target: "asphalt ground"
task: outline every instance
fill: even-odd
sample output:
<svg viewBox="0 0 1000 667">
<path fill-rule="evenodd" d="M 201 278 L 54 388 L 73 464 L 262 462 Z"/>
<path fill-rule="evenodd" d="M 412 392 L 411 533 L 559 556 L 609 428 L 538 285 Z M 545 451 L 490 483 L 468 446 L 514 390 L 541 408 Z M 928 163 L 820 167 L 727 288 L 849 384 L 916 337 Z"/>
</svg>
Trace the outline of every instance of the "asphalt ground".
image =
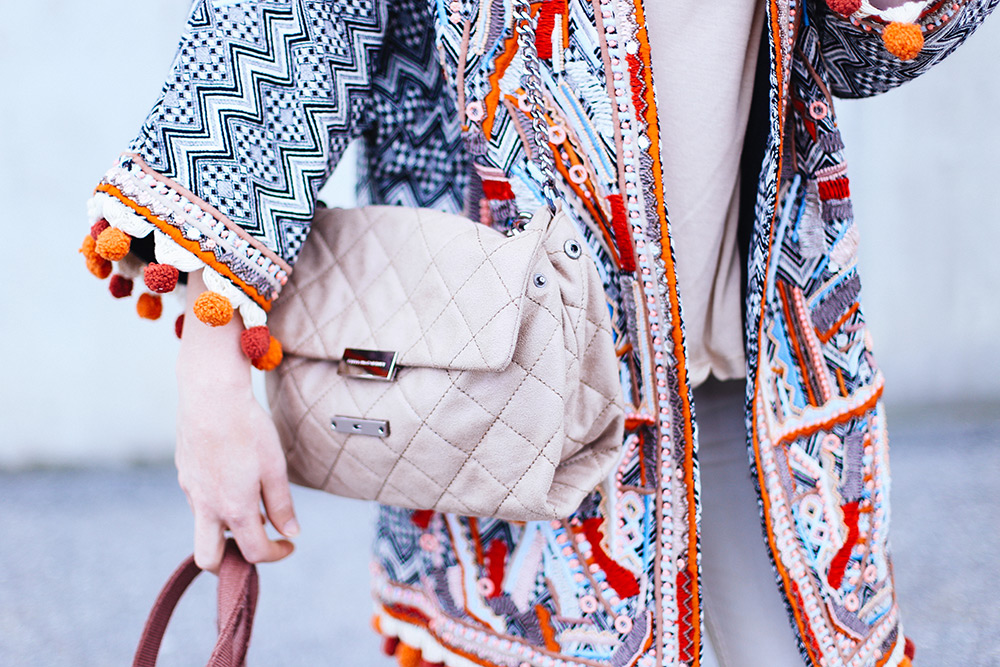
<svg viewBox="0 0 1000 667">
<path fill-rule="evenodd" d="M 108 666 L 129 664 L 150 605 L 170 572 L 190 551 L 192 522 L 171 465 L 107 469 L 55 469 L 0 473 L 0 666 Z M 917 667 L 997 667 L 1000 660 L 1000 405 L 971 408 L 931 408 L 891 411 L 893 530 L 896 581 L 906 632 L 917 643 Z M 294 490 L 302 531 L 295 554 L 284 562 L 260 566 L 261 590 L 249 666 L 308 666 L 389 667 L 393 663 L 379 653 L 380 640 L 369 628 L 368 549 L 372 535 L 373 506 L 302 489 Z M 207 575 L 199 578 L 179 606 L 162 648 L 160 666 L 205 664 L 214 640 L 215 581 Z"/>
</svg>

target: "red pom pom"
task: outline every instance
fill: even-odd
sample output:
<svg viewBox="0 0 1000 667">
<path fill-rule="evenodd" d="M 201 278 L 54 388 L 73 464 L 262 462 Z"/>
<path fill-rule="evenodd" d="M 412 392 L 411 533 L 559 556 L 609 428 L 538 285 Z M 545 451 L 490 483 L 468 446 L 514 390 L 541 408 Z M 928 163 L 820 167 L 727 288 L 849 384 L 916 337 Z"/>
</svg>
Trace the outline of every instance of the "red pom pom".
<svg viewBox="0 0 1000 667">
<path fill-rule="evenodd" d="M 912 661 L 914 659 L 915 651 L 915 645 L 913 641 L 908 637 L 904 637 L 905 642 L 904 645 L 904 655 Z"/>
<path fill-rule="evenodd" d="M 109 289 L 114 298 L 124 298 L 130 296 L 133 290 L 134 281 L 120 274 L 114 274 L 111 278 Z"/>
<path fill-rule="evenodd" d="M 161 296 L 147 293 L 143 293 L 139 298 L 137 302 L 137 312 L 139 316 L 145 319 L 156 320 L 161 316 L 163 308 Z"/>
<path fill-rule="evenodd" d="M 92 225 L 90 232 L 90 236 L 96 241 L 101 232 L 102 232 L 110 226 L 106 220 L 102 218 Z"/>
<path fill-rule="evenodd" d="M 831 10 L 846 17 L 852 15 L 860 9 L 862 4 L 861 0 L 827 0 L 827 3 Z"/>
<path fill-rule="evenodd" d="M 147 287 L 154 293 L 167 293 L 172 291 L 176 287 L 179 276 L 179 272 L 177 268 L 167 264 L 149 263 L 144 270 L 144 281 Z"/>
<path fill-rule="evenodd" d="M 174 328 L 175 334 L 178 339 L 182 338 L 184 323 L 185 316 L 183 313 L 177 317 L 174 324 Z"/>
<path fill-rule="evenodd" d="M 386 637 L 383 643 L 382 650 L 383 653 L 388 656 L 392 656 L 395 654 L 396 650 L 400 643 L 398 638 L 394 637 Z"/>
<path fill-rule="evenodd" d="M 247 357 L 252 360 L 263 357 L 267 352 L 270 346 L 271 335 L 267 326 L 257 326 L 244 330 L 241 335 L 241 346 L 242 350 Z"/>
</svg>

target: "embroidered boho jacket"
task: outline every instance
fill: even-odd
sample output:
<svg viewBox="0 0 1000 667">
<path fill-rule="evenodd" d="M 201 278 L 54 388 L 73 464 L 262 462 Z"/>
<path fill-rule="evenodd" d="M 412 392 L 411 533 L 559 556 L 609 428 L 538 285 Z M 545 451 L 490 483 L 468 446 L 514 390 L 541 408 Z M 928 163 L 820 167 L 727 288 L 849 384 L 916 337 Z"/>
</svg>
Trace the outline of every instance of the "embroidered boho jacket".
<svg viewBox="0 0 1000 667">
<path fill-rule="evenodd" d="M 369 201 L 455 210 L 501 228 L 541 203 L 538 155 L 553 149 L 560 199 L 575 218 L 605 282 L 630 414 L 620 465 L 573 516 L 561 522 L 519 524 L 384 507 L 375 544 L 374 591 L 380 632 L 401 639 L 400 658 L 455 666 L 699 665 L 703 638 L 698 555 L 699 487 L 694 415 L 686 374 L 683 331 L 660 167 L 655 94 L 641 0 L 540 0 L 531 4 L 534 49 L 519 48 L 515 25 L 522 0 L 197 0 L 166 86 L 128 154 L 104 177 L 92 202 L 93 237 L 84 247 L 90 269 L 104 278 L 121 257 L 111 290 L 118 295 L 156 254 L 144 276 L 152 292 L 172 289 L 177 272 L 205 267 L 206 283 L 241 313 L 248 327 L 263 325 L 307 235 L 317 191 L 353 137 L 364 137 L 363 188 Z M 949 54 L 992 10 L 999 0 L 924 1 L 879 13 L 868 2 L 771 0 L 744 157 L 743 240 L 746 257 L 747 424 L 750 466 L 758 486 L 766 541 L 807 665 L 907 665 L 888 547 L 888 448 L 880 401 L 882 382 L 858 302 L 857 235 L 833 97 L 873 96 L 916 76 Z M 544 123 L 535 134 L 524 76 L 533 49 L 539 61 Z M 277 346 L 257 345 L 258 366 L 273 366 Z M 143 315 L 158 315 L 157 297 L 146 295 L 139 306 Z"/>
</svg>

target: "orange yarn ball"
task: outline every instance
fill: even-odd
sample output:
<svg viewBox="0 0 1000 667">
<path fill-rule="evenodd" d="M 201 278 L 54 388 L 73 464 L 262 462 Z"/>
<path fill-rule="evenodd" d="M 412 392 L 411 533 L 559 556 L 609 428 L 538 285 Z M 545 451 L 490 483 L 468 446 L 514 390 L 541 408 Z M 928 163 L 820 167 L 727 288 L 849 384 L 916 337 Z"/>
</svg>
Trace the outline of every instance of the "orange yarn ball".
<svg viewBox="0 0 1000 667">
<path fill-rule="evenodd" d="M 912 663 L 910 659 L 910 658 L 904 656 L 904 657 L 899 663 L 899 667 L 912 667 Z"/>
<path fill-rule="evenodd" d="M 107 278 L 112 272 L 113 268 L 111 262 L 100 257 L 96 257 L 87 260 L 87 269 L 96 277 L 102 280 Z"/>
<path fill-rule="evenodd" d="M 85 259 L 89 259 L 96 256 L 96 239 L 89 235 L 84 237 L 82 244 L 78 252 L 84 255 Z"/>
<path fill-rule="evenodd" d="M 84 255 L 87 268 L 93 275 L 102 280 L 108 277 L 112 271 L 112 266 L 111 262 L 99 256 L 96 251 L 96 241 L 89 235 L 84 238 L 79 252 Z"/>
<path fill-rule="evenodd" d="M 280 364 L 283 358 L 283 351 L 280 342 L 272 336 L 270 339 L 270 344 L 266 353 L 261 357 L 252 360 L 253 366 L 259 370 L 267 372 L 272 370 Z"/>
<path fill-rule="evenodd" d="M 396 652 L 396 658 L 400 667 L 419 667 L 422 659 L 421 651 L 401 642 Z"/>
<path fill-rule="evenodd" d="M 208 325 L 214 327 L 227 325 L 231 320 L 235 311 L 228 298 L 215 292 L 207 291 L 198 296 L 193 306 L 193 312 L 199 320 Z"/>
<path fill-rule="evenodd" d="M 924 39 L 922 31 L 918 24 L 894 22 L 886 26 L 882 34 L 883 41 L 887 50 L 902 61 L 912 60 L 920 53 L 924 45 Z"/>
<path fill-rule="evenodd" d="M 113 227 L 108 228 L 99 233 L 96 243 L 96 250 L 98 255 L 107 260 L 114 261 L 118 261 L 122 259 L 129 253 L 131 241 L 131 237 L 123 231 Z"/>
<path fill-rule="evenodd" d="M 160 296 L 148 293 L 143 293 L 138 299 L 136 308 L 139 316 L 144 319 L 155 320 L 159 319 L 163 312 L 162 300 Z"/>
<path fill-rule="evenodd" d="M 371 624 L 372 628 L 376 633 L 380 635 L 382 634 L 381 621 L 380 617 L 377 615 L 373 615 L 371 618 Z"/>
</svg>

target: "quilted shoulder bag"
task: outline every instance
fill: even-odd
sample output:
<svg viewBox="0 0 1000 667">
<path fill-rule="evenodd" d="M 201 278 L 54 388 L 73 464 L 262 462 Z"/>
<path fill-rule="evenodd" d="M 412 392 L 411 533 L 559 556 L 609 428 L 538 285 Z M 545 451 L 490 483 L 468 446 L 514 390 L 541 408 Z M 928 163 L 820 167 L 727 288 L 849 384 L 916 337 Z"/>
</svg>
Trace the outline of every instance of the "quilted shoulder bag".
<svg viewBox="0 0 1000 667">
<path fill-rule="evenodd" d="M 522 231 L 509 236 L 459 216 L 415 208 L 369 207 L 349 210 L 320 209 L 292 276 L 268 322 L 285 347 L 285 361 L 268 377 L 268 394 L 293 481 L 336 494 L 411 508 L 517 520 L 551 519 L 567 516 L 607 476 L 619 456 L 624 430 L 624 405 L 605 294 L 598 272 L 572 221 L 561 211 L 540 210 Z"/>
</svg>

